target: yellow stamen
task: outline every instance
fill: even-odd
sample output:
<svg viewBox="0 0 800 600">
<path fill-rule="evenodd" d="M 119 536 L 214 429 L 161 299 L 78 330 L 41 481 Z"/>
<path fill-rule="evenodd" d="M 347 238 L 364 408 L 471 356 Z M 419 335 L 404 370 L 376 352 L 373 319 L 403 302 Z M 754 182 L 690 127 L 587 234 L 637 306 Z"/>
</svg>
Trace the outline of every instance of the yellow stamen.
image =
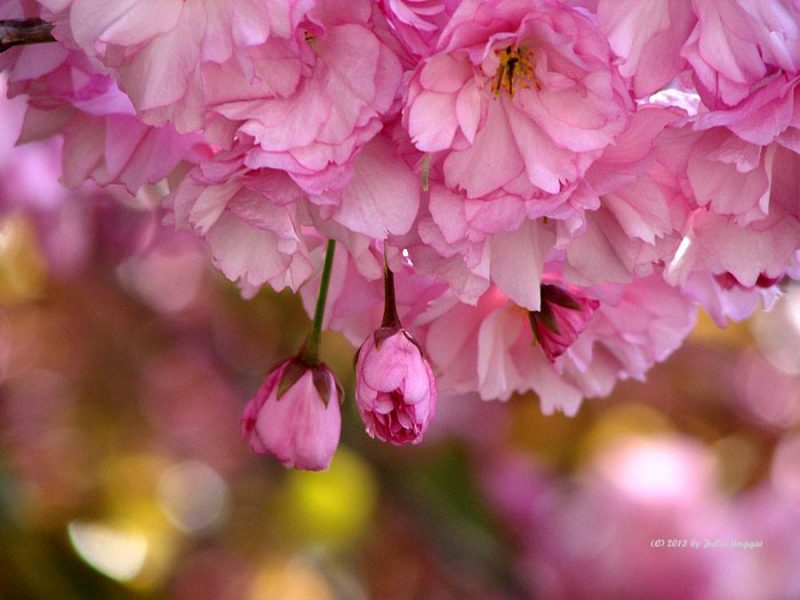
<svg viewBox="0 0 800 600">
<path fill-rule="evenodd" d="M 530 51 L 524 46 L 515 47 L 509 46 L 495 52 L 501 61 L 497 69 L 496 79 L 492 89 L 495 97 L 499 96 L 504 89 L 513 97 L 515 89 L 515 77 L 517 88 L 529 88 L 531 83 L 538 90 L 542 89 L 535 77 L 534 64 Z"/>
</svg>

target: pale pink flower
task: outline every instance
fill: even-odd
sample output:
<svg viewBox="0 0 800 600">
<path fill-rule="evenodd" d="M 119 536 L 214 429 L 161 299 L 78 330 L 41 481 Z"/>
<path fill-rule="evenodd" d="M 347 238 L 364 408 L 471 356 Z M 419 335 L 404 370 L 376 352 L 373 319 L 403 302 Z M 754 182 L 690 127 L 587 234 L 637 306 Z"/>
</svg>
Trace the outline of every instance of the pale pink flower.
<svg viewBox="0 0 800 600">
<path fill-rule="evenodd" d="M 632 80 L 632 89 L 636 97 L 642 97 L 657 91 L 686 67 L 686 60 L 679 53 L 697 20 L 689 0 L 657 0 L 646 2 L 635 0 L 599 0 L 597 10 L 599 27 L 607 35 L 611 48 L 622 59 L 618 69 L 623 76 Z"/>
<path fill-rule="evenodd" d="M 422 62 L 411 80 L 404 109 L 404 122 L 416 147 L 423 152 L 445 152 L 443 169 L 446 186 L 463 191 L 471 198 L 480 198 L 497 191 L 527 199 L 543 192 L 555 194 L 578 180 L 601 152 L 625 126 L 632 106 L 620 76 L 611 65 L 609 45 L 586 13 L 551 0 L 468 0 L 459 6 L 439 39 L 438 52 Z"/>
<path fill-rule="evenodd" d="M 696 271 L 707 271 L 713 274 L 730 273 L 745 287 L 753 287 L 761 276 L 776 277 L 780 275 L 793 258 L 794 252 L 800 243 L 800 223 L 794 217 L 779 213 L 777 209 L 773 211 L 773 215 L 746 228 L 739 227 L 724 217 L 699 209 L 692 216 L 682 243 L 665 272 L 668 282 L 679 283 L 685 281 L 689 274 Z M 741 254 L 746 247 L 746 255 Z"/>
<path fill-rule="evenodd" d="M 459 0 L 382 0 L 381 5 L 390 28 L 406 50 L 415 58 L 426 57 L 433 49 L 442 30 L 459 4 Z"/>
<path fill-rule="evenodd" d="M 195 160 L 208 155 L 209 151 L 200 135 L 181 135 L 169 124 L 159 127 L 148 126 L 137 119 L 129 98 L 119 90 L 113 79 L 100 73 L 85 55 L 56 43 L 27 46 L 10 50 L 8 82 L 9 96 L 25 95 L 28 100 L 28 108 L 19 141 L 24 142 L 62 134 L 64 139 L 63 168 L 63 182 L 70 187 L 77 187 L 90 178 L 102 185 L 121 183 L 132 193 L 136 193 L 145 183 L 155 183 L 168 176 L 182 160 Z"/>
<path fill-rule="evenodd" d="M 796 74 L 779 74 L 759 82 L 758 86 L 736 106 L 729 109 L 700 113 L 692 124 L 696 130 L 705 130 L 721 126 L 729 129 L 743 140 L 751 144 L 765 146 L 774 141 L 796 152 L 800 151 L 800 116 L 796 108 L 800 95 L 800 77 Z"/>
<path fill-rule="evenodd" d="M 244 142 L 232 150 L 218 153 L 213 161 L 204 162 L 187 174 L 171 194 L 170 201 L 176 227 L 190 229 L 207 241 L 215 264 L 228 278 L 239 283 L 245 296 L 252 297 L 265 282 L 277 290 L 288 287 L 296 291 L 314 271 L 308 242 L 299 213 L 299 204 L 306 197 L 284 172 L 269 169 L 251 170 L 244 166 L 243 157 L 249 145 Z"/>
<path fill-rule="evenodd" d="M 770 188 L 774 155 L 776 150 L 776 145 L 763 147 L 746 142 L 724 128 L 714 128 L 697 137 L 687 157 L 686 174 L 698 206 L 708 206 L 713 213 L 735 216 L 738 224 L 743 225 L 764 218 L 769 212 Z"/>
<path fill-rule="evenodd" d="M 559 231 L 565 238 L 582 225 L 585 211 L 596 209 L 600 204 L 596 196 L 574 186 L 559 194 L 543 194 L 528 200 L 498 192 L 479 199 L 469 198 L 466 193 L 452 190 L 444 184 L 440 161 L 434 158 L 421 175 L 427 189 L 423 194 L 416 226 L 412 235 L 405 236 L 402 241 L 417 271 L 447 283 L 463 302 L 475 304 L 491 283 L 496 284 L 517 303 L 532 310 L 539 308 L 539 287 L 543 266 L 556 244 Z M 557 222 L 542 218 L 548 215 L 561 219 Z"/>
<path fill-rule="evenodd" d="M 665 271 L 666 280 L 675 285 L 683 285 L 693 273 L 730 274 L 744 287 L 753 287 L 760 277 L 779 278 L 793 262 L 795 251 L 800 245 L 800 224 L 797 200 L 800 183 L 798 172 L 800 160 L 796 154 L 778 145 L 773 145 L 764 149 L 756 147 L 753 156 L 756 161 L 760 153 L 765 155 L 769 161 L 755 163 L 759 169 L 766 169 L 765 175 L 754 174 L 762 180 L 757 187 L 744 185 L 748 182 L 743 173 L 735 173 L 730 167 L 725 171 L 729 178 L 736 177 L 740 184 L 738 189 L 722 176 L 718 177 L 710 173 L 700 174 L 694 182 L 698 203 L 703 196 L 700 192 L 705 189 L 713 190 L 712 201 L 704 207 L 692 208 L 681 235 L 681 242 L 674 255 L 668 262 Z M 766 202 L 759 200 L 757 206 L 766 215 L 761 218 L 747 221 L 743 226 L 739 217 L 719 213 L 714 208 L 741 205 L 745 193 L 757 201 L 763 194 Z M 740 159 L 744 169 L 747 164 L 745 155 Z"/>
<path fill-rule="evenodd" d="M 753 286 L 743 286 L 734 276 L 727 272 L 720 275 L 713 275 L 708 272 L 698 271 L 690 274 L 681 286 L 681 291 L 704 309 L 719 327 L 725 327 L 730 320 L 738 322 L 750 317 L 760 306 L 768 310 L 782 294 L 779 285 L 759 285 L 759 281 L 763 284 L 778 283 L 774 280 L 761 275 Z"/>
<path fill-rule="evenodd" d="M 290 173 L 295 181 L 308 192 L 310 201 L 315 205 L 321 222 L 333 220 L 354 234 L 359 234 L 375 240 L 382 240 L 388 237 L 406 234 L 411 228 L 417 215 L 420 200 L 419 179 L 397 153 L 393 140 L 386 135 L 380 134 L 367 143 L 354 159 L 345 177 L 332 184 L 336 189 L 325 189 L 332 182 L 324 178 L 309 178 Z M 265 160 L 265 154 L 258 146 L 248 152 L 246 163 L 251 168 L 270 166 L 270 160 Z"/>
<path fill-rule="evenodd" d="M 290 359 L 281 363 L 269 373 L 253 399 L 246 405 L 241 424 L 241 430 L 254 452 L 272 454 L 286 467 L 316 471 L 327 469 L 339 443 L 341 420 L 339 404 L 342 394 L 334 375 L 325 365 L 307 366 L 298 359 Z"/>
<path fill-rule="evenodd" d="M 419 346 L 405 329 L 383 327 L 367 337 L 359 350 L 356 366 L 356 405 L 370 436 L 396 445 L 421 442 L 429 422 L 435 414 L 437 395 L 436 381 L 429 363 L 423 356 Z"/>
<path fill-rule="evenodd" d="M 573 281 L 582 285 L 606 283 L 625 283 L 637 278 L 648 276 L 659 270 L 661 265 L 673 256 L 680 242 L 687 209 L 685 200 L 679 195 L 671 195 L 648 177 L 642 177 L 622 189 L 601 197 L 602 207 L 598 210 L 587 214 L 585 228 L 566 244 L 564 254 L 565 262 L 565 274 Z"/>
<path fill-rule="evenodd" d="M 792 74 L 800 69 L 800 7 L 796 3 L 779 0 L 767 0 L 756 2 L 745 0 L 694 0 L 693 4 L 698 20 L 682 51 L 692 67 L 697 88 L 705 104 L 712 108 L 734 107 L 761 85 L 763 80 L 778 71 Z"/>
<path fill-rule="evenodd" d="M 507 399 L 515 392 L 535 391 L 540 398 L 543 411 L 550 413 L 557 409 L 571 415 L 575 414 L 583 397 L 600 397 L 609 394 L 618 379 L 634 378 L 643 379 L 647 370 L 655 363 L 663 360 L 678 347 L 693 325 L 695 312 L 690 302 L 678 290 L 671 288 L 656 275 L 624 285 L 593 286 L 583 292 L 600 303 L 586 327 L 563 354 L 551 362 L 540 345 L 535 345 L 527 311 L 509 302 L 507 297 L 494 287 L 473 307 L 453 302 L 442 296 L 444 307 L 431 309 L 427 320 L 421 319 L 416 326 L 425 329 L 425 345 L 433 363 L 441 374 L 439 381 L 442 393 L 477 390 L 484 399 Z"/>
<path fill-rule="evenodd" d="M 94 0 L 79 0 L 56 2 L 49 0 L 50 9 L 58 11 L 65 24 L 54 32 L 59 39 L 70 38 L 89 55 L 102 61 L 111 71 L 138 111 L 148 123 L 160 125 L 170 120 L 183 132 L 199 129 L 205 122 L 206 105 L 213 103 L 216 90 L 213 84 L 206 86 L 208 76 L 248 83 L 261 84 L 259 72 L 249 51 L 268 43 L 289 41 L 312 2 L 307 1 L 267 2 L 244 0 L 235 2 L 166 0 L 126 0 L 110 3 Z"/>
<path fill-rule="evenodd" d="M 468 199 L 463 193 L 454 193 L 436 182 L 429 193 L 428 215 L 423 215 L 418 224 L 419 243 L 410 246 L 409 253 L 415 265 L 421 272 L 432 275 L 449 283 L 463 301 L 474 304 L 491 283 L 496 283 L 513 301 L 535 311 L 540 305 L 538 284 L 541 280 L 544 264 L 556 241 L 555 224 L 525 218 L 524 205 L 515 198 L 509 197 L 489 202 Z"/>
<path fill-rule="evenodd" d="M 564 273 L 570 280 L 581 285 L 608 283 L 622 283 L 650 275 L 674 255 L 680 241 L 684 225 L 690 209 L 688 200 L 681 193 L 681 178 L 667 169 L 656 160 L 657 143 L 673 124 L 684 122 L 686 115 L 682 111 L 651 105 L 639 106 L 630 126 L 587 172 L 586 187 L 598 196 L 599 209 L 585 212 L 585 225 L 564 244 Z"/>
<path fill-rule="evenodd" d="M 262 150 L 257 165 L 286 170 L 309 192 L 316 193 L 324 189 L 341 189 L 348 181 L 353 161 L 360 149 L 382 129 L 384 120 L 388 120 L 397 109 L 397 98 L 402 76 L 401 64 L 394 52 L 372 31 L 372 4 L 364 0 L 344 3 L 325 0 L 317 3 L 309 13 L 309 19 L 296 31 L 293 48 L 277 50 L 271 60 L 292 62 L 291 74 L 280 73 L 273 78 L 286 86 L 280 93 L 232 94 L 230 98 L 216 102 L 214 110 L 236 123 L 241 131 L 253 137 Z"/>
</svg>

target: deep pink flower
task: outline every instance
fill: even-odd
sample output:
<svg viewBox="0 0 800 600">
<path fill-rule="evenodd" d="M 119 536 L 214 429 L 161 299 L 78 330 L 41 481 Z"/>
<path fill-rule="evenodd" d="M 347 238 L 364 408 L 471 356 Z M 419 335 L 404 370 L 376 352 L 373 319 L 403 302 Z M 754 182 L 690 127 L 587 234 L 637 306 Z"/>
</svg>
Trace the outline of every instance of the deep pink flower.
<svg viewBox="0 0 800 600">
<path fill-rule="evenodd" d="M 329 466 L 339 441 L 341 425 L 339 402 L 342 394 L 334 375 L 325 365 L 309 366 L 295 358 L 284 361 L 269 373 L 253 399 L 246 406 L 241 423 L 242 434 L 255 452 L 273 454 L 284 466 L 305 470 L 324 470 Z"/>
<path fill-rule="evenodd" d="M 583 330 L 600 304 L 597 300 L 586 297 L 575 291 L 571 291 L 555 285 L 545 284 L 541 286 L 541 310 L 529 312 L 529 317 L 534 335 L 548 359 L 552 362 L 569 348 Z"/>
<path fill-rule="evenodd" d="M 380 328 L 366 339 L 359 351 L 356 367 L 356 403 L 369 435 L 394 444 L 417 443 L 421 441 L 430 419 L 434 416 L 437 398 L 436 384 L 429 362 L 423 357 L 419 347 L 407 331 L 403 329 Z"/>
</svg>

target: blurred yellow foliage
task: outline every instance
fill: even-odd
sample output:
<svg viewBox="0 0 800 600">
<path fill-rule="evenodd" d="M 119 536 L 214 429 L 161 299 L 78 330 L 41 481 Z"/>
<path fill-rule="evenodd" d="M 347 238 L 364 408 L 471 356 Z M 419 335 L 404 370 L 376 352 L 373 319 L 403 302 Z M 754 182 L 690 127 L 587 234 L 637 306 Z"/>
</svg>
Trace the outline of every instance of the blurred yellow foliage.
<svg viewBox="0 0 800 600">
<path fill-rule="evenodd" d="M 19 211 L 0 218 L 0 303 L 10 304 L 27 302 L 40 296 L 43 292 L 47 277 L 47 268 L 46 261 L 39 246 L 35 229 L 29 218 Z"/>
</svg>

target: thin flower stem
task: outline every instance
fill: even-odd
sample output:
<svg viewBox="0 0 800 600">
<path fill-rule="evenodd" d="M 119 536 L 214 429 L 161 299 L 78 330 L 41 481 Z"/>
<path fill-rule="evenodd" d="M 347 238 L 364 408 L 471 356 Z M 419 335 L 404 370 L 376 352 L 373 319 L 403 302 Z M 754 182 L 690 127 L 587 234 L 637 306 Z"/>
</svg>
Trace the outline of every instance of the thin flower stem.
<svg viewBox="0 0 800 600">
<path fill-rule="evenodd" d="M 383 318 L 381 326 L 389 328 L 400 328 L 401 326 L 398 314 L 397 313 L 393 272 L 389 268 L 387 258 L 384 250 L 384 274 L 385 304 Z"/>
<path fill-rule="evenodd" d="M 312 328 L 304 349 L 302 353 L 302 359 L 305 363 L 313 366 L 319 364 L 319 350 L 321 334 L 326 302 L 328 291 L 336 242 L 332 239 L 327 242 L 326 254 L 324 262 L 319 291 Z"/>
</svg>

